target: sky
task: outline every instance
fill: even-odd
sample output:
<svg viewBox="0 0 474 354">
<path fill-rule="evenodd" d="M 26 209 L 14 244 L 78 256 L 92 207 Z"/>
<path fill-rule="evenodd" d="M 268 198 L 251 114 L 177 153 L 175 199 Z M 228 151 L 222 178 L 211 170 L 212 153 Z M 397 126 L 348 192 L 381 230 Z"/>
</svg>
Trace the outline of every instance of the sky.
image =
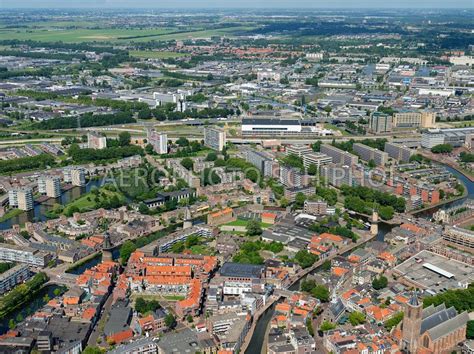
<svg viewBox="0 0 474 354">
<path fill-rule="evenodd" d="M 0 0 L 0 8 L 111 8 L 217 8 L 306 8 L 420 8 L 474 8 L 474 0 L 394 0 L 390 1 L 374 0 L 260 0 Z"/>
</svg>

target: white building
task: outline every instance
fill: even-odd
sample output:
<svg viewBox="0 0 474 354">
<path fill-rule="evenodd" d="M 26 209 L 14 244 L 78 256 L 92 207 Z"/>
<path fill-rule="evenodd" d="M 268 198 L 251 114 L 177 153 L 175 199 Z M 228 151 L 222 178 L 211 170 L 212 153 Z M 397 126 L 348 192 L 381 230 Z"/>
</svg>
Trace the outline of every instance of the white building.
<svg viewBox="0 0 474 354">
<path fill-rule="evenodd" d="M 15 188 L 9 191 L 9 203 L 11 207 L 16 207 L 21 210 L 27 211 L 32 210 L 34 206 L 33 194 L 31 188 L 26 187 L 24 188 Z"/>
<path fill-rule="evenodd" d="M 153 146 L 155 152 L 159 154 L 166 154 L 168 151 L 168 141 L 167 134 L 163 133 L 159 133 L 154 130 L 150 130 L 149 129 L 147 138 L 149 143 Z"/>
<path fill-rule="evenodd" d="M 81 167 L 68 167 L 63 170 L 64 182 L 66 183 L 70 183 L 74 186 L 81 186 L 79 187 L 85 186 L 86 183 L 85 178 L 85 172 L 83 168 Z"/>
<path fill-rule="evenodd" d="M 226 144 L 226 135 L 225 131 L 220 129 L 214 128 L 205 128 L 204 131 L 204 145 L 218 151 L 222 151 L 224 148 Z"/>
<path fill-rule="evenodd" d="M 94 132 L 88 132 L 87 136 L 88 140 L 88 148 L 93 149 L 105 149 L 107 146 L 107 141 L 106 137 Z"/>
<path fill-rule="evenodd" d="M 38 191 L 40 194 L 47 195 L 47 196 L 52 198 L 56 198 L 60 197 L 61 193 L 61 187 L 60 178 L 55 176 L 41 176 L 38 180 Z"/>
</svg>

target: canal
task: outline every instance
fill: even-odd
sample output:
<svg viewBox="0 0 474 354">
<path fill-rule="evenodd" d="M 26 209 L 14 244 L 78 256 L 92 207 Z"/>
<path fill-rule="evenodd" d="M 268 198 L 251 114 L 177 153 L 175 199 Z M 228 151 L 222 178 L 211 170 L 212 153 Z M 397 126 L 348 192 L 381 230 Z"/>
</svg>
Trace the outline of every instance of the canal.
<svg viewBox="0 0 474 354">
<path fill-rule="evenodd" d="M 35 202 L 33 210 L 26 212 L 24 212 L 18 215 L 0 223 L 0 230 L 4 230 L 12 228 L 13 225 L 17 224 L 22 225 L 26 222 L 34 222 L 45 221 L 47 220 L 46 213 L 51 210 L 53 210 L 56 204 L 65 205 L 78 198 L 82 195 L 88 192 L 93 188 L 100 187 L 103 183 L 103 179 L 93 179 L 88 182 L 86 186 L 82 187 L 74 187 L 62 191 L 61 197 L 54 199 L 49 199 L 42 203 Z"/>
<path fill-rule="evenodd" d="M 49 300 L 56 297 L 55 292 L 56 289 L 61 289 L 61 286 L 55 285 L 47 285 L 38 292 L 35 297 L 31 299 L 29 303 L 26 304 L 16 311 L 12 312 L 7 316 L 0 319 L 0 334 L 6 333 L 9 329 L 9 323 L 12 319 L 17 323 L 22 321 L 27 317 L 35 313 L 39 309 L 43 307 Z"/>
</svg>

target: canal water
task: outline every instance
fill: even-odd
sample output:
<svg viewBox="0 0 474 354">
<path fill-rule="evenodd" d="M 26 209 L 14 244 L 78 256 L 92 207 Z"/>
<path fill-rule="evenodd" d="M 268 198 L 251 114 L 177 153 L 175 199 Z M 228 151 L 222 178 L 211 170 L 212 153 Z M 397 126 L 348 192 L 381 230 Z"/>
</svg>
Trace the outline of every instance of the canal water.
<svg viewBox="0 0 474 354">
<path fill-rule="evenodd" d="M 62 288 L 57 285 L 47 285 L 37 293 L 35 297 L 27 304 L 26 304 L 21 308 L 16 311 L 5 317 L 0 319 L 0 334 L 6 333 L 9 329 L 9 322 L 12 318 L 16 322 L 21 322 L 21 320 L 31 315 L 41 308 L 47 303 L 44 298 L 47 294 L 50 300 L 56 297 L 54 293 L 55 289 Z"/>
<path fill-rule="evenodd" d="M 21 214 L 0 223 L 0 230 L 4 230 L 12 228 L 13 225 L 18 224 L 22 225 L 26 222 L 34 222 L 45 221 L 47 220 L 46 213 L 51 210 L 53 210 L 56 204 L 65 205 L 91 190 L 92 188 L 99 187 L 103 184 L 103 179 L 95 179 L 89 181 L 85 187 L 73 187 L 70 189 L 63 191 L 60 197 L 55 199 L 49 199 L 42 203 L 35 203 L 33 210 Z"/>
</svg>

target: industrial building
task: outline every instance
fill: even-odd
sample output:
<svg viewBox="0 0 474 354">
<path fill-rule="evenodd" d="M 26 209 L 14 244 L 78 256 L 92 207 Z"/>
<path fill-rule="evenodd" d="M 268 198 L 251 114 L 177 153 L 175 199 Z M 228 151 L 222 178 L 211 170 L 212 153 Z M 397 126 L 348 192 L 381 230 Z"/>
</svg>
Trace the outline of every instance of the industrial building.
<svg viewBox="0 0 474 354">
<path fill-rule="evenodd" d="M 302 120 L 298 118 L 278 118 L 271 117 L 267 118 L 242 118 L 242 136 L 252 136 L 256 137 L 261 136 L 321 136 L 332 135 L 332 131 L 326 129 L 319 123 L 312 119 Z"/>
</svg>

